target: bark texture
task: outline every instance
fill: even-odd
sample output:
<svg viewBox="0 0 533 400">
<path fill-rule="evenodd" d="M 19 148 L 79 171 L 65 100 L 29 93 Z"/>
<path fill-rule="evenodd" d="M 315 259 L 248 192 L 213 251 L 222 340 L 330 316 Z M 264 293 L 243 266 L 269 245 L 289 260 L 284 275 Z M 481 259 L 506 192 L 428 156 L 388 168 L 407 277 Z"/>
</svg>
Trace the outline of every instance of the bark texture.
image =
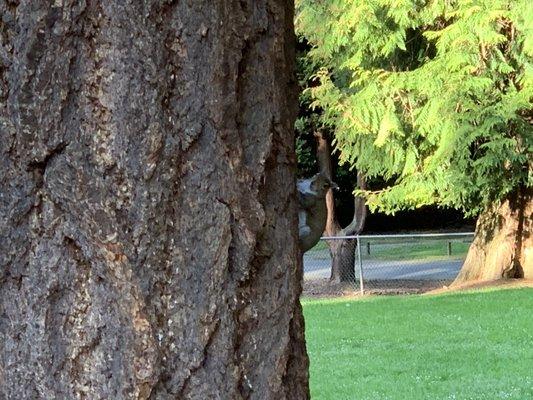
<svg viewBox="0 0 533 400">
<path fill-rule="evenodd" d="M 338 283 L 343 282 L 354 282 L 356 277 L 355 267 L 357 244 L 356 240 L 351 239 L 347 240 L 342 240 L 329 240 L 327 244 L 329 248 L 332 261 L 331 270 L 330 281 Z M 326 196 L 327 218 L 325 232 L 325 236 L 348 236 L 357 235 L 361 233 L 364 227 L 367 213 L 366 205 L 364 199 L 358 196 L 354 197 L 354 215 L 350 224 L 343 229 L 337 220 L 333 192 L 330 188 Z M 327 137 L 322 131 L 315 132 L 315 137 L 317 148 L 317 157 L 321 170 L 325 172 L 330 179 L 333 179 L 333 172 L 331 158 L 331 146 Z M 365 189 L 366 185 L 364 177 L 361 173 L 357 174 L 357 187 L 361 189 Z"/>
<path fill-rule="evenodd" d="M 293 3 L 285 0 L 105 1 L 65 1 L 0 0 L 0 399 L 308 399 L 306 355 L 303 334 L 303 320 L 299 300 L 302 269 L 297 242 L 293 124 L 296 102 L 293 74 Z"/>
<path fill-rule="evenodd" d="M 477 223 L 475 237 L 461 270 L 454 284 L 459 284 L 470 281 L 489 281 L 504 278 L 520 278 L 533 279 L 533 189 L 522 189 L 480 216 Z"/>
</svg>

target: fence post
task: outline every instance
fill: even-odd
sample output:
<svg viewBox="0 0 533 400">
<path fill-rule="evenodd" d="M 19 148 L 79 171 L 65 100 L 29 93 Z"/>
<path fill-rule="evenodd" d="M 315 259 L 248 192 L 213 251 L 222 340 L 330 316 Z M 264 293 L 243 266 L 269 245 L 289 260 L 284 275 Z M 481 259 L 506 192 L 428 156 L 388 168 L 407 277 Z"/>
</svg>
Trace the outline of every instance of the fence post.
<svg viewBox="0 0 533 400">
<path fill-rule="evenodd" d="M 358 234 L 356 239 L 357 241 L 358 262 L 359 266 L 359 272 L 360 290 L 360 294 L 363 295 L 364 293 L 364 289 L 363 268 L 362 261 L 361 242 Z"/>
<path fill-rule="evenodd" d="M 448 252 L 448 256 L 451 256 L 452 254 L 452 242 L 450 241 L 448 241 L 447 248 Z"/>
</svg>

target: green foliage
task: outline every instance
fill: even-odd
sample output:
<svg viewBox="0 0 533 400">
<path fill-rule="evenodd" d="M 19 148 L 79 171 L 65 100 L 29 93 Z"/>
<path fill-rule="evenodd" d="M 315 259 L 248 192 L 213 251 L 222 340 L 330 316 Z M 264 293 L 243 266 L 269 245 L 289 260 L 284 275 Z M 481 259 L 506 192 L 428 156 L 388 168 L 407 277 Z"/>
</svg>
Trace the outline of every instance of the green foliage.
<svg viewBox="0 0 533 400">
<path fill-rule="evenodd" d="M 473 214 L 520 187 L 533 187 L 533 112 L 533 1 L 467 0 L 463 1 L 427 0 L 297 0 L 296 30 L 313 46 L 304 59 L 308 70 L 314 71 L 311 82 L 303 95 L 312 99 L 309 106 L 319 109 L 322 125 L 334 128 L 336 145 L 342 161 L 365 172 L 369 178 L 380 176 L 393 184 L 382 190 L 366 192 L 369 207 L 387 212 L 433 204 L 456 207 Z"/>
<path fill-rule="evenodd" d="M 296 121 L 295 127 L 296 131 L 296 152 L 298 163 L 298 173 L 300 177 L 309 177 L 317 172 L 319 169 L 315 154 L 314 141 L 313 133 L 321 126 L 320 113 L 310 110 L 310 105 L 313 100 L 308 92 L 304 92 L 300 97 L 299 106 L 300 114 Z M 306 87 L 309 79 L 314 73 L 314 66 L 306 57 L 308 47 L 305 41 L 301 41 L 298 46 L 297 69 L 298 78 L 300 87 Z"/>
<path fill-rule="evenodd" d="M 317 163 L 312 144 L 311 144 L 313 140 L 312 135 L 313 130 L 309 126 L 309 118 L 300 117 L 296 122 L 296 130 L 297 134 L 296 143 L 296 152 L 298 163 L 298 174 L 302 177 L 309 177 L 315 173 L 318 169 Z"/>
</svg>

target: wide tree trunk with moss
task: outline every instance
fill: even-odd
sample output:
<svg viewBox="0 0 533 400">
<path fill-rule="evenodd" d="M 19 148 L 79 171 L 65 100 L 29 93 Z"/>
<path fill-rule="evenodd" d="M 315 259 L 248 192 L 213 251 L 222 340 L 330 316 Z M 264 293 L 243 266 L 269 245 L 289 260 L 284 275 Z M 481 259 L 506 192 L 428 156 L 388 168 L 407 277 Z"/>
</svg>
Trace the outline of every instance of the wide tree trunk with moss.
<svg viewBox="0 0 533 400">
<path fill-rule="evenodd" d="M 504 278 L 518 278 L 533 279 L 533 189 L 523 189 L 517 191 L 506 199 L 480 215 L 477 223 L 474 241 L 470 247 L 467 257 L 458 276 L 453 284 L 457 285 L 472 281 L 489 281 Z"/>
<path fill-rule="evenodd" d="M 300 300 L 302 269 L 297 239 L 293 128 L 296 100 L 293 72 L 293 4 L 285 0 L 195 1 L 74 1 L 48 2 L 0 0 L 0 399 L 308 399 L 307 365 Z"/>
</svg>

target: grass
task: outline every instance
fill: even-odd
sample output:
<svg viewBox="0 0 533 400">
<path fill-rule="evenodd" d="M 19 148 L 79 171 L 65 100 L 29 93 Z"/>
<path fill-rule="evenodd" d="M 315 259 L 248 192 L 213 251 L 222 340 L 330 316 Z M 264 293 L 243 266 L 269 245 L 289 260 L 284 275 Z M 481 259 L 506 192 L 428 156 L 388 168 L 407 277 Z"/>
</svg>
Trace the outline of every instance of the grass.
<svg viewBox="0 0 533 400">
<path fill-rule="evenodd" d="M 369 256 L 367 253 L 366 241 L 362 242 L 362 255 L 364 259 L 397 260 L 410 260 L 444 258 L 450 258 L 447 254 L 448 248 L 448 240 L 426 240 L 416 241 L 407 241 L 400 243 L 396 242 L 375 244 L 371 243 Z M 308 255 L 316 259 L 329 259 L 329 251 L 326 242 L 322 240 L 311 250 Z M 452 257 L 464 257 L 468 250 L 470 243 L 459 241 L 451 241 Z"/>
<path fill-rule="evenodd" d="M 450 257 L 447 255 L 448 247 L 448 241 L 429 241 L 426 242 L 384 245 L 379 245 L 371 246 L 371 253 L 369 256 L 363 253 L 363 257 L 387 260 L 425 259 L 444 257 Z M 459 242 L 455 242 L 451 242 L 452 257 L 461 257 L 467 254 L 470 243 Z"/>
<path fill-rule="evenodd" d="M 313 400 L 359 400 L 476 399 L 533 399 L 533 288 L 448 294 L 435 296 L 385 297 L 346 301 L 336 300 L 307 300 L 303 301 L 306 324 L 307 343 L 311 362 L 310 369 L 311 396 Z"/>
</svg>

